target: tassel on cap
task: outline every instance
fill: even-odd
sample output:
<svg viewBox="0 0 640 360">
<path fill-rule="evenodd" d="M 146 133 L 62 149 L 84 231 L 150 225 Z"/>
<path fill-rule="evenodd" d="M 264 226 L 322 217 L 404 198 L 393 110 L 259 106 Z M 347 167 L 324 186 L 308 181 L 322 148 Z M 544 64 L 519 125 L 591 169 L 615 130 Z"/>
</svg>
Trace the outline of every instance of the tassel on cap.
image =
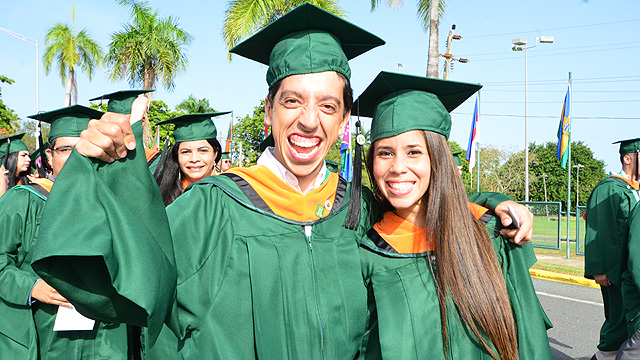
<svg viewBox="0 0 640 360">
<path fill-rule="evenodd" d="M 356 126 L 356 135 L 355 154 L 353 164 L 353 176 L 351 184 L 350 198 L 348 207 L 348 211 L 343 225 L 344 227 L 352 230 L 356 230 L 360 222 L 361 210 L 361 188 L 362 166 L 362 147 L 366 140 L 361 131 L 361 123 L 358 116 L 358 119 L 355 124 Z"/>
<path fill-rule="evenodd" d="M 10 138 L 7 138 L 7 148 L 6 153 L 2 161 L 2 165 L 4 166 L 6 174 L 7 173 L 8 173 L 7 163 L 9 154 L 10 154 L 10 150 L 11 142 Z"/>
<path fill-rule="evenodd" d="M 168 132 L 165 138 L 164 146 L 159 159 L 158 164 L 154 172 L 153 176 L 157 179 L 160 173 L 160 171 L 163 167 L 165 162 L 166 162 L 166 153 L 168 149 L 170 144 L 169 139 L 169 134 Z"/>
<path fill-rule="evenodd" d="M 40 161 L 40 166 L 36 165 L 36 168 L 38 173 L 38 177 L 40 178 L 44 178 L 46 177 L 46 173 L 44 167 L 44 161 L 43 157 L 45 152 L 42 134 L 41 125 L 41 121 L 38 121 L 37 128 L 38 138 L 37 136 L 38 143 L 38 147 L 40 150 L 40 155 L 39 153 Z"/>
</svg>

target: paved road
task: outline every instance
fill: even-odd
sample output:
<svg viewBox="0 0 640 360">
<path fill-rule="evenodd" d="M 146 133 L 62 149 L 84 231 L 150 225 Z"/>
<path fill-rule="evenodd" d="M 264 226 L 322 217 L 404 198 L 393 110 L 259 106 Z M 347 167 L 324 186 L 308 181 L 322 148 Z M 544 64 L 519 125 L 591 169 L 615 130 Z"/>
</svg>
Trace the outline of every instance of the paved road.
<svg viewBox="0 0 640 360">
<path fill-rule="evenodd" d="M 554 326 L 548 333 L 554 360 L 576 359 L 583 360 L 589 360 L 596 350 L 599 336 L 599 330 L 604 318 L 602 300 L 599 289 L 533 278 L 533 282 L 542 305 Z"/>
</svg>

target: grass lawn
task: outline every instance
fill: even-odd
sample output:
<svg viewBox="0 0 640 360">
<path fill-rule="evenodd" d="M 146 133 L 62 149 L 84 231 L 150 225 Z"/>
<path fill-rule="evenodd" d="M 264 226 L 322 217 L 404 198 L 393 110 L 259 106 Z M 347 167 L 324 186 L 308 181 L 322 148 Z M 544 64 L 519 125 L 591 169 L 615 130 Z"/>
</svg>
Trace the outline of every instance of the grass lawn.
<svg viewBox="0 0 640 360">
<path fill-rule="evenodd" d="M 533 223 L 534 232 L 533 235 L 533 241 L 535 245 L 557 246 L 558 236 L 558 218 L 556 214 L 555 218 L 552 215 L 549 219 L 545 216 L 534 216 Z M 580 219 L 580 251 L 584 252 L 584 245 L 585 223 L 583 219 Z M 562 217 L 560 223 L 560 238 L 566 238 L 566 217 Z M 570 234 L 570 238 L 575 240 L 576 228 L 576 221 L 575 217 L 571 217 Z M 561 242 L 564 243 L 566 248 L 566 240 Z M 575 243 L 573 243 L 571 247 L 575 247 Z"/>
<path fill-rule="evenodd" d="M 584 275 L 584 270 L 580 268 L 562 265 L 547 263 L 538 261 L 532 268 L 535 269 L 548 271 L 558 273 L 576 276 L 580 276 L 580 277 Z"/>
</svg>

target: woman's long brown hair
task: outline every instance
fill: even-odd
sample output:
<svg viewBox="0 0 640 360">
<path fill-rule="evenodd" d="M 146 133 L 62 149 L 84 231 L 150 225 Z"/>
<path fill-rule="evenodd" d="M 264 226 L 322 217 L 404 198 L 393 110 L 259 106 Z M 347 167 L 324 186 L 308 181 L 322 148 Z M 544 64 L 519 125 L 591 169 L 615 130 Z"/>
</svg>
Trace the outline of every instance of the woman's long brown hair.
<svg viewBox="0 0 640 360">
<path fill-rule="evenodd" d="M 472 215 L 467 205 L 466 193 L 446 140 L 444 136 L 433 132 L 425 131 L 425 139 L 431 162 L 431 175 L 429 187 L 423 198 L 427 226 L 430 236 L 424 241 L 433 241 L 436 257 L 436 280 L 441 316 L 441 324 L 445 353 L 448 354 L 447 314 L 447 305 L 449 298 L 453 301 L 461 318 L 494 359 L 510 360 L 518 359 L 517 334 L 504 280 L 491 242 L 483 226 Z M 366 164 L 376 194 L 381 194 L 373 177 L 373 163 L 374 145 L 372 144 L 367 155 Z M 497 356 L 486 342 L 487 337 L 498 352 Z M 386 199 L 381 199 L 384 207 L 391 207 Z"/>
</svg>

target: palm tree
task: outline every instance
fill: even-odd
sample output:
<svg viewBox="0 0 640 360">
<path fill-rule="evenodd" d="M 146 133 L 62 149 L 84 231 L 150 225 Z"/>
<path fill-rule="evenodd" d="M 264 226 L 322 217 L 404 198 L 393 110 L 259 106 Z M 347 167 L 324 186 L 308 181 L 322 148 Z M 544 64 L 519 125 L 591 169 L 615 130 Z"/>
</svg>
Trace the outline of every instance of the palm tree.
<svg viewBox="0 0 640 360">
<path fill-rule="evenodd" d="M 205 98 L 201 99 L 197 99 L 194 95 L 190 95 L 187 99 L 183 101 L 178 105 L 176 106 L 176 110 L 182 111 L 188 114 L 216 112 L 216 110 L 211 107 L 208 100 Z"/>
<path fill-rule="evenodd" d="M 45 38 L 47 47 L 43 56 L 43 62 L 46 74 L 50 72 L 54 58 L 57 62 L 57 65 L 63 85 L 66 83 L 65 101 L 63 105 L 67 106 L 71 105 L 71 96 L 73 93 L 74 99 L 74 103 L 77 103 L 77 88 L 75 68 L 77 65 L 92 79 L 95 67 L 102 63 L 103 51 L 96 41 L 91 38 L 86 29 L 83 29 L 76 33 L 74 27 L 75 8 L 73 8 L 71 29 L 67 24 L 57 23 L 48 31 Z"/>
<path fill-rule="evenodd" d="M 438 44 L 439 20 L 444 16 L 445 0 L 418 0 L 417 7 L 417 15 L 422 24 L 425 31 L 428 29 L 430 34 L 429 41 L 429 46 L 427 62 L 427 77 L 438 78 L 438 69 L 439 59 Z M 398 7 L 404 4 L 404 0 L 385 0 L 385 3 L 389 6 L 396 6 Z M 371 0 L 371 11 L 373 11 L 382 0 Z"/>
<path fill-rule="evenodd" d="M 108 78 L 115 81 L 127 78 L 131 86 L 141 86 L 145 89 L 155 89 L 158 82 L 162 84 L 164 88 L 170 91 L 174 89 L 176 76 L 187 69 L 188 61 L 185 48 L 192 42 L 192 36 L 179 27 L 178 18 L 171 16 L 163 18 L 145 2 L 139 2 L 135 0 L 119 0 L 119 4 L 131 7 L 132 22 L 124 25 L 122 30 L 112 34 L 106 59 L 110 67 Z M 144 141 L 147 145 L 153 142 L 148 122 L 144 120 L 143 125 Z"/>
<path fill-rule="evenodd" d="M 246 38 L 301 4 L 308 2 L 334 14 L 340 16 L 344 16 L 343 10 L 339 8 L 335 0 L 230 0 L 228 3 L 223 26 L 223 37 L 229 50 Z M 227 56 L 231 61 L 231 52 Z"/>
</svg>

